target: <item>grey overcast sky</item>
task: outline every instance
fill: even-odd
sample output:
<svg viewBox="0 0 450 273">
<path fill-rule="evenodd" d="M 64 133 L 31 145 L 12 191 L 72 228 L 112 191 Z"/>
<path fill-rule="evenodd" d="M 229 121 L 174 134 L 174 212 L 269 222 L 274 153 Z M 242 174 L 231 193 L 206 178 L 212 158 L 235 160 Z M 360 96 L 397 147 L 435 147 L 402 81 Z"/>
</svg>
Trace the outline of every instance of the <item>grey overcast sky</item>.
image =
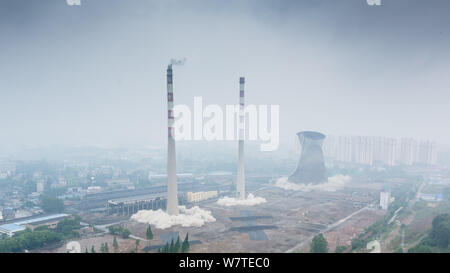
<svg viewBox="0 0 450 273">
<path fill-rule="evenodd" d="M 156 146 L 164 144 L 167 137 L 165 72 L 168 61 L 174 57 L 187 57 L 186 66 L 175 68 L 175 102 L 192 105 L 194 96 L 203 96 L 205 104 L 230 104 L 238 102 L 238 76 L 247 76 L 246 99 L 249 104 L 280 104 L 281 126 L 281 140 L 286 145 L 292 145 L 295 133 L 300 130 L 316 130 L 333 135 L 374 135 L 434 139 L 441 145 L 450 146 L 450 49 L 450 1 L 382 0 L 382 6 L 368 6 L 365 0 L 310 0 L 306 1 L 232 0 L 225 1 L 181 0 L 81 0 L 81 6 L 68 6 L 65 0 L 0 0 L 0 147 L 28 145 L 122 145 L 139 144 Z"/>
</svg>

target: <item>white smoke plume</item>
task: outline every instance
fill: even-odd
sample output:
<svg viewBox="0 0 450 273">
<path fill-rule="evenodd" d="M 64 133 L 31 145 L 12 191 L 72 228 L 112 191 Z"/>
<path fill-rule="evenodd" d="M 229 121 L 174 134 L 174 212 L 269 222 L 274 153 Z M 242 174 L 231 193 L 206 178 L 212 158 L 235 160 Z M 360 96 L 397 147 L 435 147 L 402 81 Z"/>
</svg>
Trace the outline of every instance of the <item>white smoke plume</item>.
<svg viewBox="0 0 450 273">
<path fill-rule="evenodd" d="M 171 65 L 177 65 L 181 66 L 185 64 L 186 60 L 186 58 L 182 58 L 184 59 L 178 59 L 180 60 L 175 59 L 171 59 L 170 62 Z"/>
<path fill-rule="evenodd" d="M 227 206 L 227 207 L 232 206 L 252 206 L 261 204 L 266 202 L 266 199 L 261 197 L 256 197 L 252 194 L 249 194 L 247 198 L 245 199 L 240 199 L 229 197 L 224 197 L 218 200 L 217 203 L 218 205 Z"/>
<path fill-rule="evenodd" d="M 327 191 L 332 192 L 340 189 L 345 186 L 345 184 L 351 180 L 351 176 L 341 175 L 336 175 L 328 178 L 328 182 L 320 184 L 298 184 L 290 182 L 287 177 L 281 177 L 276 181 L 275 186 L 288 190 L 308 192 L 314 190 L 323 191 Z"/>
<path fill-rule="evenodd" d="M 215 222 L 216 220 L 212 215 L 210 211 L 204 210 L 196 206 L 189 209 L 184 206 L 179 206 L 179 215 L 171 215 L 165 212 L 160 209 L 155 211 L 153 210 L 142 210 L 131 216 L 131 219 L 136 221 L 142 223 L 153 225 L 158 229 L 164 229 L 169 228 L 176 225 L 180 225 L 183 227 L 199 227 L 203 226 L 206 222 Z"/>
</svg>

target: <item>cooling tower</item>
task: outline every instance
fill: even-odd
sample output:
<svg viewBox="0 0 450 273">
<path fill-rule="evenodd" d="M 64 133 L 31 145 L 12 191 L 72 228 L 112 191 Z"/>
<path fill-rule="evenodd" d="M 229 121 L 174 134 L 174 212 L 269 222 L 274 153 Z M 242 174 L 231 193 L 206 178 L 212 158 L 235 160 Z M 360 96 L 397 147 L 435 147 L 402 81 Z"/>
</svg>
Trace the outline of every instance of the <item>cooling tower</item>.
<svg viewBox="0 0 450 273">
<path fill-rule="evenodd" d="M 245 199 L 245 181 L 244 158 L 244 143 L 245 115 L 244 92 L 245 78 L 240 76 L 240 80 L 239 105 L 239 120 L 238 124 L 239 132 L 238 165 L 237 181 L 236 185 L 237 189 L 236 188 L 237 194 L 239 199 Z"/>
<path fill-rule="evenodd" d="M 305 131 L 297 133 L 302 149 L 300 158 L 298 162 L 297 168 L 291 175 L 288 180 L 295 183 L 316 184 L 326 182 L 327 178 L 326 174 L 326 170 L 324 162 L 324 158 L 322 150 L 322 146 L 325 135 L 318 132 Z"/>
<path fill-rule="evenodd" d="M 168 110 L 168 161 L 167 170 L 168 174 L 167 193 L 167 213 L 171 215 L 178 215 L 178 202 L 176 170 L 176 154 L 175 147 L 174 130 L 173 126 L 174 122 L 173 101 L 173 80 L 172 65 L 169 65 L 167 71 L 167 88 Z"/>
</svg>

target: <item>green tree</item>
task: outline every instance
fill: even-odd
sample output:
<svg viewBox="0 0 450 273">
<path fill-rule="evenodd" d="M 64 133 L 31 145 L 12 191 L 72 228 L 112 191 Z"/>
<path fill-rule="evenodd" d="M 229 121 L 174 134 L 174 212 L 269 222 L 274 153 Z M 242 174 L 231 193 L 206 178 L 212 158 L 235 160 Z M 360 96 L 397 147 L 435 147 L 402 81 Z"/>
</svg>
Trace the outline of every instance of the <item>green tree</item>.
<svg viewBox="0 0 450 273">
<path fill-rule="evenodd" d="M 322 233 L 320 233 L 313 238 L 311 243 L 310 246 L 310 252 L 313 253 L 328 253 L 328 244 Z"/>
<path fill-rule="evenodd" d="M 37 229 L 33 232 L 29 229 L 16 233 L 12 238 L 7 237 L 0 240 L 0 252 L 4 253 L 17 252 L 22 252 L 25 250 L 29 250 L 41 247 L 50 244 L 58 242 L 62 240 L 62 236 L 56 232 L 52 230 L 46 229 Z"/>
<path fill-rule="evenodd" d="M 400 247 L 398 248 L 393 252 L 396 253 L 403 253 L 402 247 L 401 249 Z"/>
<path fill-rule="evenodd" d="M 364 240 L 358 239 L 353 239 L 351 243 L 352 249 L 353 250 L 357 249 L 362 248 L 366 245 L 366 242 Z"/>
<path fill-rule="evenodd" d="M 108 243 L 105 243 L 104 246 L 104 253 L 109 253 L 109 250 Z"/>
<path fill-rule="evenodd" d="M 121 237 L 125 239 L 128 238 L 131 233 L 128 229 L 123 229 L 121 232 Z"/>
<path fill-rule="evenodd" d="M 149 225 L 146 232 L 147 246 L 148 248 L 149 244 L 149 240 L 152 240 L 153 238 L 153 234 L 151 228 L 151 226 Z"/>
<path fill-rule="evenodd" d="M 335 250 L 335 253 L 343 253 L 346 249 L 347 251 L 348 246 L 346 246 L 340 245 L 342 246 L 337 246 Z"/>
<path fill-rule="evenodd" d="M 446 213 L 445 214 L 441 214 L 435 217 L 432 222 L 432 229 L 430 234 L 430 238 L 431 238 L 435 245 L 439 246 L 441 248 L 446 249 L 448 246 L 450 242 L 450 214 Z"/>
<path fill-rule="evenodd" d="M 181 252 L 183 253 L 187 253 L 189 250 L 190 245 L 189 244 L 189 237 L 187 232 L 186 235 L 181 247 Z"/>
<path fill-rule="evenodd" d="M 43 210 L 48 213 L 56 213 L 63 212 L 64 210 L 64 204 L 62 200 L 56 197 L 45 195 L 47 196 L 42 196 L 41 201 L 41 205 Z"/>
<path fill-rule="evenodd" d="M 419 244 L 413 247 L 408 250 L 408 253 L 433 253 L 431 247 L 424 245 L 423 245 L 419 243 Z"/>
<path fill-rule="evenodd" d="M 179 236 L 178 235 L 177 240 L 174 246 L 174 251 L 175 253 L 179 253 L 181 250 L 181 245 Z"/>
<path fill-rule="evenodd" d="M 175 252 L 174 249 L 174 242 L 172 237 L 169 249 L 169 253 L 174 253 Z"/>
<path fill-rule="evenodd" d="M 123 227 L 118 226 L 110 226 L 109 228 L 108 226 L 109 233 L 113 235 L 118 235 L 125 239 L 128 238 L 131 233 L 129 230 Z"/>
<path fill-rule="evenodd" d="M 146 236 L 147 240 L 151 240 L 153 239 L 153 235 L 152 230 L 150 225 L 149 225 L 146 232 Z"/>
<path fill-rule="evenodd" d="M 136 248 L 135 247 L 136 251 L 137 252 L 138 252 L 138 248 L 140 243 L 140 241 L 138 238 L 135 242 Z"/>
<path fill-rule="evenodd" d="M 92 246 L 91 249 L 91 253 L 96 253 L 94 246 Z"/>
<path fill-rule="evenodd" d="M 114 251 L 117 252 L 119 247 L 116 237 L 117 236 L 114 236 L 113 241 L 113 243 Z"/>
<path fill-rule="evenodd" d="M 169 244 L 167 241 L 166 244 L 163 250 L 163 253 L 169 253 Z"/>
</svg>

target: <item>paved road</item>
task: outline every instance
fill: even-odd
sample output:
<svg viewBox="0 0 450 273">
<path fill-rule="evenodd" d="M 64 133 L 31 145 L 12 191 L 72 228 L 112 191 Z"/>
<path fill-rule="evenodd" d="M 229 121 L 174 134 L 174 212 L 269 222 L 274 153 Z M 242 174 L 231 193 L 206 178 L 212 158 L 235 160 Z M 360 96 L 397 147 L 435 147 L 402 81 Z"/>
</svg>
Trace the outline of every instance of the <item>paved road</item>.
<svg viewBox="0 0 450 273">
<path fill-rule="evenodd" d="M 129 237 L 135 239 L 135 240 L 139 240 L 145 242 L 147 242 L 147 239 L 142 238 L 131 234 L 130 236 L 129 234 Z"/>
<path fill-rule="evenodd" d="M 123 220 L 118 222 L 112 223 L 101 225 L 94 225 L 94 227 L 98 229 L 104 231 L 102 232 L 107 233 L 109 232 L 108 227 L 111 226 L 120 224 L 129 221 L 127 220 Z"/>
</svg>

